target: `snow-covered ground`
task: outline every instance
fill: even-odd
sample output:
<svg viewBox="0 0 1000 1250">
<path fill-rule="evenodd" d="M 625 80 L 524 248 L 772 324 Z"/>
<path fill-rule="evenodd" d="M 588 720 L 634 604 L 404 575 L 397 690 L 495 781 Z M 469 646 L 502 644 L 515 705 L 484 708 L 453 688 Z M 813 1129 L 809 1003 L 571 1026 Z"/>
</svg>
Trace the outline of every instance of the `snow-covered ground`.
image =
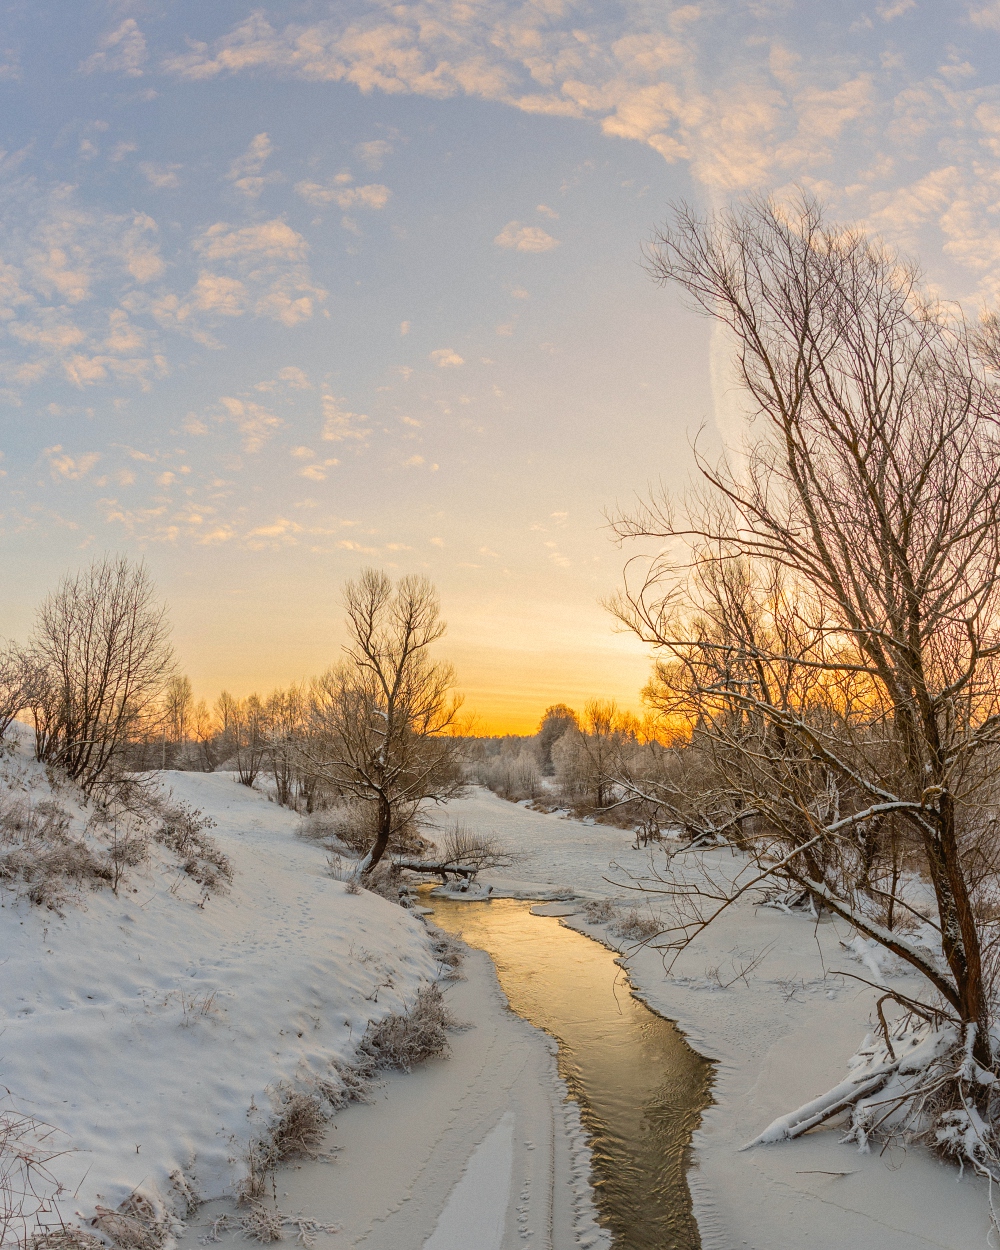
<svg viewBox="0 0 1000 1250">
<path fill-rule="evenodd" d="M 229 1191 L 245 1170 L 242 1160 L 250 1134 L 261 1132 L 281 1083 L 307 1088 L 316 1078 L 337 1081 L 331 1062 L 351 1058 L 371 1019 L 404 1009 L 439 970 L 423 923 L 402 909 L 370 893 L 351 894 L 327 874 L 324 850 L 295 837 L 298 818 L 222 774 L 167 773 L 163 787 L 216 821 L 211 834 L 234 865 L 232 888 L 203 900 L 201 889 L 157 846 L 150 861 L 131 870 L 117 897 L 109 888 L 85 892 L 61 915 L 5 894 L 0 899 L 2 1043 L 0 1047 L 0 1082 L 14 1094 L 16 1106 L 58 1129 L 57 1143 L 70 1150 L 51 1164 L 69 1194 L 61 1207 L 66 1215 L 91 1216 L 98 1203 L 113 1209 L 137 1187 L 170 1205 L 184 1185 L 203 1198 Z M 47 791 L 41 771 L 23 755 L 18 765 L 36 803 Z"/>
<path fill-rule="evenodd" d="M 910 1250 L 925 1246 L 964 1250 L 989 1244 L 989 1202 L 985 1184 L 919 1149 L 862 1154 L 852 1145 L 841 1145 L 837 1128 L 816 1131 L 795 1142 L 739 1150 L 779 1115 L 822 1093 L 841 1080 L 847 1063 L 875 1022 L 875 991 L 834 973 L 839 969 L 876 979 L 847 946 L 855 935 L 841 922 L 785 914 L 745 903 L 736 904 L 692 945 L 668 977 L 656 951 L 640 950 L 627 959 L 632 983 L 653 1008 L 677 1022 L 698 1051 L 717 1062 L 714 1099 L 696 1136 L 691 1182 L 704 1250 L 802 1250 L 842 1250 L 846 1247 Z M 629 895 L 608 882 L 647 870 L 651 852 L 633 849 L 629 833 L 534 811 L 477 789 L 470 797 L 452 803 L 437 819 L 495 833 L 524 856 L 515 868 L 483 875 L 499 892 L 523 895 L 576 891 L 581 897 Z M 607 941 L 606 930 L 576 915 L 564 922 Z M 765 955 L 755 970 L 726 989 L 719 988 L 762 951 Z M 717 867 L 724 872 L 733 860 L 728 852 L 716 852 Z"/>
<path fill-rule="evenodd" d="M 52 1164 L 69 1193 L 62 1210 L 85 1218 L 140 1189 L 181 1210 L 180 1186 L 205 1199 L 229 1192 L 242 1174 L 247 1140 L 264 1129 L 276 1090 L 337 1078 L 331 1063 L 351 1058 L 369 1020 L 403 1009 L 440 970 L 420 919 L 367 892 L 352 894 L 328 875 L 324 850 L 295 836 L 298 818 L 221 774 L 171 773 L 162 782 L 176 798 L 214 818 L 212 836 L 234 865 L 233 886 L 208 898 L 160 847 L 119 891 L 88 891 L 58 914 L 3 894 L 0 907 L 3 1031 L 0 1077 L 23 1109 L 56 1127 L 69 1151 Z M 717 1061 L 716 1099 L 697 1134 L 691 1181 L 705 1250 L 938 1246 L 956 1250 L 987 1245 L 988 1199 L 982 1184 L 923 1152 L 861 1155 L 829 1128 L 790 1144 L 738 1150 L 775 1118 L 835 1084 L 873 1019 L 873 991 L 833 974 L 839 967 L 868 976 L 845 926 L 746 906 L 736 906 L 695 944 L 668 978 L 655 951 L 641 951 L 628 958 L 633 983 L 655 1009 L 676 1020 L 699 1051 Z M 332 1139 L 345 1146 L 337 1164 L 306 1164 L 279 1177 L 279 1204 L 344 1228 L 320 1244 L 456 1250 L 465 1230 L 479 1228 L 475 1250 L 526 1243 L 524 1233 L 549 1219 L 556 1245 L 572 1245 L 586 1219 L 585 1152 L 565 1116 L 547 1038 L 506 1013 L 486 958 L 472 955 L 467 981 L 449 990 L 458 1014 L 476 1026 L 454 1037 L 455 1057 L 390 1081 L 373 1107 L 352 1106 L 335 1118 Z M 528 810 L 479 790 L 439 812 L 438 820 L 496 833 L 523 856 L 515 868 L 487 876 L 499 892 L 537 897 L 625 895 L 612 881 L 650 862 L 622 831 Z M 24 754 L 20 766 L 39 797 L 46 783 Z M 575 914 L 566 922 L 605 941 L 607 932 Z M 744 982 L 733 975 L 760 952 L 764 958 Z"/>
<path fill-rule="evenodd" d="M 303 1161 L 280 1169 L 277 1179 L 279 1207 L 338 1228 L 337 1233 L 316 1235 L 316 1250 L 513 1250 L 608 1250 L 608 1237 L 595 1224 L 588 1183 L 590 1156 L 576 1104 L 565 1100 L 565 1087 L 557 1075 L 553 1041 L 508 1010 L 489 957 L 479 951 L 469 951 L 459 980 L 445 982 L 445 1003 L 465 1027 L 451 1034 L 451 1056 L 428 1061 L 406 1074 L 393 1074 L 374 1091 L 372 1103 L 346 1107 L 333 1120 L 328 1144 L 336 1151 L 334 1163 Z M 232 1207 L 217 1203 L 197 1213 L 179 1250 L 197 1250 L 207 1223 Z"/>
</svg>

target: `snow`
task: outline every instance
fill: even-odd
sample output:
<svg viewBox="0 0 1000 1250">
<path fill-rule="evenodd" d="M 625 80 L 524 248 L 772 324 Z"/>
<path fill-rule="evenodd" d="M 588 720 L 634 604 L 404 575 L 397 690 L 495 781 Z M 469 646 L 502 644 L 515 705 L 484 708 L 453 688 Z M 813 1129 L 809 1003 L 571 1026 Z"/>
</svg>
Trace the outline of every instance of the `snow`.
<svg viewBox="0 0 1000 1250">
<path fill-rule="evenodd" d="M 747 898 L 727 911 L 691 945 L 668 976 L 659 953 L 612 940 L 605 926 L 587 924 L 580 913 L 562 921 L 623 950 L 634 987 L 653 1009 L 676 1021 L 699 1052 L 716 1061 L 714 1098 L 695 1137 L 690 1181 L 704 1250 L 801 1250 L 839 1250 L 848 1245 L 904 1250 L 933 1246 L 959 1250 L 988 1245 L 989 1201 L 985 1182 L 917 1148 L 866 1153 L 841 1142 L 842 1131 L 823 1126 L 794 1141 L 739 1150 L 783 1117 L 835 1087 L 865 1036 L 879 1025 L 874 1008 L 877 991 L 835 973 L 855 971 L 868 979 L 900 984 L 911 994 L 918 985 L 912 974 L 901 981 L 899 962 L 852 941 L 858 936 L 845 923 L 756 906 Z M 499 896 L 510 886 L 522 897 L 536 883 L 537 897 L 552 897 L 554 891 L 590 898 L 606 895 L 655 907 L 655 896 L 636 899 L 621 883 L 648 870 L 658 852 L 634 849 L 629 833 L 508 803 L 479 788 L 466 799 L 451 802 L 441 820 L 496 834 L 523 857 L 513 882 L 501 872 L 481 874 Z M 740 864 L 727 850 L 708 855 L 713 873 L 733 874 Z M 765 955 L 755 970 L 723 991 L 719 985 L 761 951 Z"/>
<path fill-rule="evenodd" d="M 333 1165 L 305 1160 L 279 1170 L 277 1185 L 279 1208 L 340 1228 L 336 1234 L 316 1236 L 317 1250 L 343 1250 L 354 1245 L 369 1250 L 442 1250 L 441 1240 L 449 1236 L 457 1250 L 484 1250 L 491 1245 L 530 1250 L 608 1250 L 608 1235 L 596 1226 L 587 1178 L 592 1164 L 577 1104 L 566 1098 L 566 1087 L 557 1074 L 554 1042 L 508 1009 L 492 963 L 482 951 L 468 951 L 458 979 L 443 982 L 446 1004 L 464 1027 L 451 1034 L 451 1057 L 430 1060 L 406 1074 L 392 1074 L 375 1090 L 372 1103 L 347 1106 L 333 1119 L 329 1141 L 336 1157 Z M 232 1208 L 215 1203 L 193 1219 L 179 1250 L 198 1250 L 206 1222 Z M 503 1125 L 512 1125 L 509 1140 Z"/>
<path fill-rule="evenodd" d="M 70 1150 L 51 1165 L 71 1196 L 62 1203 L 63 1216 L 92 1216 L 96 1204 L 115 1208 L 137 1187 L 177 1212 L 179 1187 L 188 1186 L 202 1198 L 229 1192 L 243 1172 L 242 1159 L 250 1134 L 261 1132 L 272 1110 L 272 1097 L 282 1083 L 306 1088 L 318 1078 L 337 1081 L 331 1063 L 350 1058 L 370 1019 L 401 1010 L 439 971 L 423 924 L 404 910 L 370 893 L 351 894 L 327 875 L 323 851 L 294 837 L 298 818 L 223 774 L 165 773 L 163 787 L 218 822 L 211 834 L 235 867 L 232 889 L 202 902 L 201 890 L 158 847 L 151 861 L 131 871 L 126 891 L 88 891 L 61 916 L 3 893 L 0 908 L 2 1011 L 0 1081 L 12 1092 L 17 1106 L 59 1130 L 59 1143 Z M 48 793 L 42 770 L 22 759 L 16 763 L 36 797 Z"/>
<path fill-rule="evenodd" d="M 432 1235 L 425 1243 L 424 1250 L 466 1250 L 470 1244 L 481 1250 L 502 1250 L 513 1168 L 513 1138 L 515 1115 L 509 1110 L 475 1149 L 462 1176 L 450 1194 Z"/>
<path fill-rule="evenodd" d="M 328 873 L 323 850 L 294 836 L 299 818 L 222 774 L 171 773 L 163 776 L 165 790 L 216 820 L 211 834 L 235 866 L 231 891 L 208 898 L 159 847 L 120 892 L 88 891 L 62 915 L 1 895 L 3 1039 L 0 1076 L 20 1107 L 57 1128 L 69 1151 L 53 1163 L 69 1194 L 62 1213 L 88 1218 L 97 1206 L 116 1207 L 137 1188 L 179 1214 L 184 1186 L 206 1199 L 232 1192 L 250 1136 L 264 1131 L 279 1088 L 337 1079 L 332 1063 L 351 1058 L 369 1020 L 404 1008 L 440 970 L 420 918 L 367 892 L 352 894 Z M 835 973 L 855 970 L 872 981 L 896 983 L 903 969 L 842 923 L 738 903 L 701 935 L 668 976 L 658 953 L 612 940 L 607 925 L 588 924 L 574 900 L 611 896 L 634 902 L 623 883 L 655 862 L 657 851 L 635 850 L 628 832 L 507 803 L 480 789 L 439 811 L 438 820 L 496 834 L 523 856 L 515 868 L 482 875 L 495 894 L 549 900 L 545 910 L 592 937 L 623 948 L 636 992 L 681 1027 L 697 1050 L 716 1061 L 715 1099 L 695 1137 L 691 1183 L 704 1249 L 878 1246 L 885 1250 L 986 1245 L 989 1222 L 986 1186 L 923 1151 L 861 1154 L 827 1126 L 790 1141 L 738 1149 L 763 1133 L 779 1139 L 790 1114 L 836 1088 L 863 1036 L 876 1030 L 875 990 Z M 489 960 L 472 951 L 466 979 L 446 991 L 459 1017 L 475 1027 L 453 1035 L 454 1057 L 390 1079 L 373 1106 L 349 1106 L 332 1121 L 338 1161 L 282 1170 L 280 1206 L 344 1230 L 317 1234 L 319 1247 L 363 1244 L 371 1250 L 448 1250 L 460 1246 L 604 1244 L 584 1181 L 590 1161 L 577 1111 L 557 1078 L 550 1040 L 506 1010 Z M 22 757 L 18 765 L 37 796 L 47 793 L 43 772 Z M 727 850 L 709 854 L 715 872 L 732 873 L 739 865 Z M 728 975 L 763 954 L 745 980 Z M 183 1244 L 197 1245 L 193 1226 Z"/>
</svg>

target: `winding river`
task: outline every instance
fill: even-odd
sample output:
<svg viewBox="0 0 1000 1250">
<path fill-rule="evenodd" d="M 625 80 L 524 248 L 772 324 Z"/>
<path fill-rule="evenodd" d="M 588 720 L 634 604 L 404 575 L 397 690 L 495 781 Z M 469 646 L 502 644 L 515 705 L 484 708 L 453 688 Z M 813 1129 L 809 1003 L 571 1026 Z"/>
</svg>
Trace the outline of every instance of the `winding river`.
<svg viewBox="0 0 1000 1250">
<path fill-rule="evenodd" d="M 501 899 L 483 903 L 451 901 L 431 895 L 426 901 L 433 909 L 432 922 L 491 955 L 512 1010 L 559 1041 L 559 1069 L 581 1111 L 593 1151 L 595 1199 L 602 1223 L 612 1234 L 616 1250 L 697 1250 L 700 1243 L 686 1178 L 691 1135 L 710 1099 L 711 1064 L 691 1049 L 673 1023 L 652 1012 L 631 994 L 628 980 L 609 949 L 560 924 L 555 917 L 531 915 L 531 903 Z"/>
</svg>

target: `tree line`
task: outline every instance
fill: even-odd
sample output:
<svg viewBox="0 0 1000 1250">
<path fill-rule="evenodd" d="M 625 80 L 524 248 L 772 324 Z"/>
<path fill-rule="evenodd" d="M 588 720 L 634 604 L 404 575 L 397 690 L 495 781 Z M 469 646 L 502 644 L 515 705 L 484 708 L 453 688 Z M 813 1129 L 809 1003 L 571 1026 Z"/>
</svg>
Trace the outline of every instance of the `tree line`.
<svg viewBox="0 0 1000 1250">
<path fill-rule="evenodd" d="M 19 716 L 34 726 L 35 756 L 102 802 L 140 784 L 146 769 L 193 764 L 207 770 L 231 764 L 240 782 L 251 787 L 263 771 L 270 775 L 277 801 L 305 812 L 333 802 L 352 804 L 364 852 L 358 871 L 372 872 L 392 843 L 404 848 L 414 839 L 417 815 L 425 804 L 445 801 L 462 790 L 461 740 L 451 734 L 460 707 L 451 666 L 430 657 L 429 650 L 445 631 L 436 592 L 425 578 L 404 577 L 394 584 L 385 574 L 369 568 L 343 588 L 348 638 L 341 660 L 319 677 L 268 695 L 237 698 L 223 692 L 211 712 L 204 702 L 194 703 L 189 680 L 178 672 L 165 611 L 146 569 L 123 558 L 105 558 L 66 578 L 39 608 L 28 643 L 7 645 L 0 658 L 0 734 Z"/>
</svg>

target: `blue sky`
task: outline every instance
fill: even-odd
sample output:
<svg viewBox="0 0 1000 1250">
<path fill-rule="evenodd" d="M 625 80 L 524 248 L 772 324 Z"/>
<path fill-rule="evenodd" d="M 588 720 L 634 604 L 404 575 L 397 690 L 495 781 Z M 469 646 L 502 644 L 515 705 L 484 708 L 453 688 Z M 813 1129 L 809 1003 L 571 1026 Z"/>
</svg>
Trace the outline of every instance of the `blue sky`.
<svg viewBox="0 0 1000 1250">
<path fill-rule="evenodd" d="M 703 424 L 709 445 L 733 426 L 732 401 L 715 385 L 709 328 L 644 276 L 639 248 L 678 197 L 707 207 L 748 189 L 812 188 L 841 219 L 861 220 L 921 258 L 936 289 L 975 308 L 996 300 L 1000 273 L 1000 91 L 997 80 L 1000 5 L 898 0 L 893 3 L 524 4 L 491 3 L 214 5 L 114 2 L 5 4 L 0 29 L 0 148 L 0 385 L 3 597 L 0 632 L 23 637 L 34 604 L 61 572 L 106 549 L 143 555 L 171 605 L 179 657 L 202 694 L 263 688 L 317 671 L 337 657 L 340 583 L 365 563 L 427 574 L 439 585 L 451 628 L 447 647 L 482 724 L 527 726 L 547 702 L 606 694 L 634 703 L 648 663 L 640 647 L 613 633 L 598 600 L 615 589 L 623 559 L 604 529 L 603 512 L 659 480 L 679 490 L 690 472 L 690 441 Z"/>
</svg>

